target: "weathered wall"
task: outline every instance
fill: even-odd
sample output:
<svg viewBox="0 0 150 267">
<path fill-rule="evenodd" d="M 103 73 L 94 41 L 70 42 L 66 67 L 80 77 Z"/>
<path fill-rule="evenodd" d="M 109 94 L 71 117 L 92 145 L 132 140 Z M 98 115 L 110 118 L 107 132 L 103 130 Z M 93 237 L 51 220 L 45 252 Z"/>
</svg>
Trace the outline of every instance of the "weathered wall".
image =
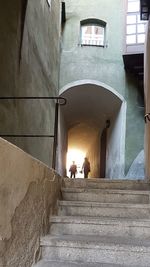
<svg viewBox="0 0 150 267">
<path fill-rule="evenodd" d="M 145 113 L 149 113 L 150 111 L 150 75 L 150 19 L 149 21 L 147 31 L 147 40 L 145 50 L 145 78 L 144 76 L 145 84 L 145 104 L 146 108 L 145 109 Z M 146 169 L 145 170 L 146 178 L 150 180 L 150 125 L 149 120 L 145 126 L 145 165 Z"/>
<path fill-rule="evenodd" d="M 52 1 L 51 9 L 49 8 L 46 0 L 36 1 L 38 0 L 28 0 L 27 3 L 26 13 L 23 4 L 26 0 L 15 0 L 13 1 L 5 0 L 1 6 L 0 13 L 0 32 L 1 36 L 0 53 L 1 62 L 0 69 L 0 85 L 1 95 L 10 96 L 58 96 L 59 59 L 60 27 L 60 0 Z M 0 133 L 17 134 L 53 134 L 54 114 L 54 102 L 49 100 L 23 100 L 19 101 L 0 101 Z M 14 138 L 9 140 L 47 164 L 51 165 L 52 151 L 52 146 L 53 140 L 49 138 L 46 139 L 42 138 L 28 139 Z"/>
<path fill-rule="evenodd" d="M 136 82 L 135 82 L 134 78 L 129 78 L 124 69 L 123 59 L 122 59 L 124 43 L 125 4 L 125 0 L 93 0 L 92 2 L 89 0 L 81 0 L 79 5 L 78 1 L 71 0 L 66 0 L 66 21 L 62 36 L 62 51 L 61 58 L 60 81 L 60 88 L 71 82 L 86 79 L 96 80 L 104 83 L 110 86 L 120 93 L 124 97 L 127 102 L 127 123 L 126 128 L 127 132 L 126 139 L 126 173 L 132 162 L 137 155 L 143 148 L 144 125 L 143 120 L 143 109 L 140 105 L 138 98 L 139 95 Z M 106 47 L 96 47 L 80 46 L 80 21 L 88 18 L 97 18 L 106 21 L 107 25 L 106 28 Z"/>
<path fill-rule="evenodd" d="M 1 171 L 0 178 L 0 214 L 3 216 L 0 216 L 0 266 L 23 267 L 30 267 L 34 261 L 40 258 L 39 239 L 41 235 L 48 233 L 49 227 L 49 218 L 50 214 L 56 214 L 57 210 L 57 201 L 60 197 L 61 178 L 51 169 L 39 161 L 36 160 L 15 146 L 0 138 L 0 151 L 1 155 L 0 162 L 0 167 Z"/>
</svg>

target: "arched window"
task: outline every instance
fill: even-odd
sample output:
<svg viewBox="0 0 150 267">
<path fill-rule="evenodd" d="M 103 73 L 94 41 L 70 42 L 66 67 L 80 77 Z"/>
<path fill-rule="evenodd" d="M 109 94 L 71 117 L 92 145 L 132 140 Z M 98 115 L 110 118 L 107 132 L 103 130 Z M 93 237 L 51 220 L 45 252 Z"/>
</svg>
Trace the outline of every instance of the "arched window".
<svg viewBox="0 0 150 267">
<path fill-rule="evenodd" d="M 81 21 L 81 45 L 90 46 L 100 46 L 104 47 L 105 41 L 105 34 L 106 22 L 96 19 L 89 19 Z"/>
</svg>

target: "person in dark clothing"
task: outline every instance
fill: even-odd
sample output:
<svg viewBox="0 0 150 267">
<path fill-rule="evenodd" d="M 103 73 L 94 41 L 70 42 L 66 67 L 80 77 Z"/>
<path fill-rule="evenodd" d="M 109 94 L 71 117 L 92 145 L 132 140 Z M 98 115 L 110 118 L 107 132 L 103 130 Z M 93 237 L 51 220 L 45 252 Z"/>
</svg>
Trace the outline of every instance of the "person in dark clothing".
<svg viewBox="0 0 150 267">
<path fill-rule="evenodd" d="M 76 166 L 75 161 L 73 161 L 71 166 L 70 167 L 69 171 L 70 173 L 70 178 L 75 178 L 75 176 L 77 172 L 77 164 Z"/>
<path fill-rule="evenodd" d="M 84 160 L 82 167 L 82 169 L 84 173 L 84 178 L 88 178 L 88 175 L 90 171 L 90 162 L 89 162 L 87 157 L 85 157 Z"/>
</svg>

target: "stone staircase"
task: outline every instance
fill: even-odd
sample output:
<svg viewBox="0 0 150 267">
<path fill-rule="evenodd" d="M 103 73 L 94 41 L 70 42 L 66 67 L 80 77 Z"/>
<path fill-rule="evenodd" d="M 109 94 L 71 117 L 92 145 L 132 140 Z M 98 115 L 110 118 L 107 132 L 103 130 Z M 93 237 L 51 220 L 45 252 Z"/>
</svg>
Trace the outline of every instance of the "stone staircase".
<svg viewBox="0 0 150 267">
<path fill-rule="evenodd" d="M 59 201 L 59 207 L 58 216 L 54 216 L 50 218 L 51 227 L 50 228 L 50 234 L 41 238 L 42 260 L 34 266 L 36 267 L 77 267 L 75 266 L 87 267 L 150 267 L 150 190 L 150 185 L 143 181 L 112 180 L 102 179 L 69 179 L 65 178 L 62 190 L 63 201 Z"/>
</svg>

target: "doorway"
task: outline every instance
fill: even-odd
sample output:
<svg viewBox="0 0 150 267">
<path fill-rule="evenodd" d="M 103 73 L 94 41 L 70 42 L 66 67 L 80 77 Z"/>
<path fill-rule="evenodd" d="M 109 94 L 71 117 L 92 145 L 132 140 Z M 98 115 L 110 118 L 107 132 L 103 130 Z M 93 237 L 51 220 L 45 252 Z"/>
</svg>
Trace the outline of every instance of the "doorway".
<svg viewBox="0 0 150 267">
<path fill-rule="evenodd" d="M 72 148 L 84 151 L 85 154 L 88 158 L 91 164 L 91 170 L 90 177 L 93 178 L 105 177 L 113 179 L 114 178 L 122 178 L 124 173 L 125 143 L 125 131 L 126 109 L 126 105 L 124 99 L 115 90 L 108 86 L 99 82 L 95 81 L 83 80 L 85 81 L 79 81 L 69 84 L 60 90 L 60 96 L 67 98 L 67 105 L 61 108 L 60 112 L 63 117 L 64 125 L 62 125 L 62 129 L 60 129 L 60 133 L 65 130 L 65 134 L 66 138 L 65 142 L 60 140 L 58 148 L 58 153 L 60 153 L 60 146 L 62 151 L 68 151 Z M 111 126 L 106 129 L 106 121 L 111 121 Z M 62 148 L 63 144 L 67 144 L 63 150 Z M 100 163 L 102 158 L 104 158 L 104 162 Z M 103 169 L 99 167 L 103 165 Z M 101 156 L 102 153 L 105 157 Z M 66 166 L 62 167 L 66 169 Z"/>
</svg>

